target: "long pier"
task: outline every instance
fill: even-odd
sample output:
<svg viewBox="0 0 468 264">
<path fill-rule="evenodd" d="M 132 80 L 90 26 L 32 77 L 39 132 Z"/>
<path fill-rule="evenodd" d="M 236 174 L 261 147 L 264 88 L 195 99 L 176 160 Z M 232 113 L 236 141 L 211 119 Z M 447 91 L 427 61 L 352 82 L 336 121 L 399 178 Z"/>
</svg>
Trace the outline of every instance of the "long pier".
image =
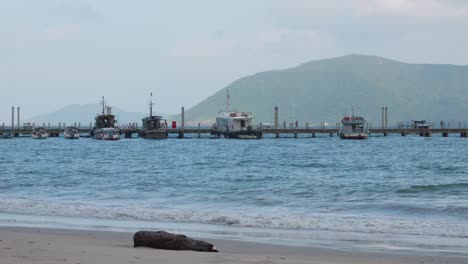
<svg viewBox="0 0 468 264">
<path fill-rule="evenodd" d="M 447 138 L 450 134 L 458 135 L 463 138 L 468 137 L 468 129 L 464 128 L 439 128 L 423 129 L 401 128 L 390 128 L 386 129 L 382 128 L 369 129 L 370 136 L 376 135 L 387 136 L 391 134 L 395 134 L 403 136 L 410 135 L 417 135 L 427 137 L 437 134 Z M 325 128 L 327 127 L 315 128 L 294 127 L 292 128 L 256 128 L 264 134 L 273 134 L 277 138 L 283 137 L 286 135 L 291 135 L 295 138 L 297 138 L 301 135 L 307 135 L 313 138 L 319 135 L 334 136 L 338 136 L 339 129 L 335 128 Z M 204 127 L 188 127 L 184 128 L 168 128 L 167 131 L 170 134 L 176 134 L 178 138 L 183 138 L 185 134 L 191 134 L 200 137 L 203 135 L 211 135 L 212 129 Z M 7 134 L 11 134 L 15 137 L 30 136 L 32 132 L 32 127 L 20 128 L 0 127 L 0 135 Z M 121 128 L 119 132 L 127 138 L 131 138 L 140 135 L 142 131 L 140 128 Z M 63 132 L 63 128 L 53 127 L 48 128 L 50 137 L 59 137 Z M 80 128 L 79 130 L 82 135 L 89 135 L 91 129 L 87 128 Z"/>
<path fill-rule="evenodd" d="M 441 128 L 417 128 L 406 126 L 393 127 L 389 128 L 388 123 L 387 110 L 387 106 L 381 108 L 382 120 L 382 124 L 380 128 L 372 128 L 370 123 L 367 124 L 370 136 L 377 134 L 385 136 L 392 134 L 397 134 L 403 136 L 415 134 L 424 137 L 430 137 L 435 134 L 439 134 L 443 137 L 449 137 L 450 134 L 455 134 L 464 138 L 468 137 L 468 129 L 459 122 L 459 128 L 455 128 L 445 127 L 441 120 Z M 273 134 L 275 138 L 278 138 L 291 135 L 296 139 L 301 135 L 309 135 L 312 139 L 319 135 L 338 136 L 340 123 L 336 123 L 334 127 L 325 126 L 322 122 L 320 127 L 312 127 L 306 122 L 304 127 L 299 126 L 297 121 L 286 126 L 286 120 L 281 126 L 279 120 L 279 110 L 277 106 L 274 109 L 274 125 L 266 127 L 261 125 L 256 127 L 256 130 L 260 131 L 264 134 Z M 14 136 L 12 137 L 30 136 L 34 127 L 40 127 L 37 125 L 28 123 L 20 127 L 20 107 L 17 108 L 17 122 L 15 127 L 15 115 L 14 117 L 15 108 L 12 106 L 12 119 L 11 126 L 5 126 L 4 122 L 0 127 L 0 136 L 6 134 Z M 186 134 L 195 134 L 199 138 L 203 135 L 211 135 L 212 131 L 211 127 L 202 127 L 199 122 L 197 126 L 185 126 L 184 106 L 181 109 L 181 126 L 178 128 L 167 128 L 168 134 L 177 134 L 177 138 L 184 138 Z M 138 123 L 134 123 L 120 127 L 120 133 L 127 138 L 133 138 L 135 134 L 138 136 L 142 134 L 142 129 L 138 127 Z M 63 133 L 66 123 L 59 123 L 58 126 L 52 126 L 43 122 L 42 126 L 48 130 L 50 137 L 58 137 Z M 78 128 L 79 132 L 85 137 L 91 135 L 92 123 L 89 123 L 89 127 L 81 126 L 81 123 L 70 124 Z"/>
</svg>

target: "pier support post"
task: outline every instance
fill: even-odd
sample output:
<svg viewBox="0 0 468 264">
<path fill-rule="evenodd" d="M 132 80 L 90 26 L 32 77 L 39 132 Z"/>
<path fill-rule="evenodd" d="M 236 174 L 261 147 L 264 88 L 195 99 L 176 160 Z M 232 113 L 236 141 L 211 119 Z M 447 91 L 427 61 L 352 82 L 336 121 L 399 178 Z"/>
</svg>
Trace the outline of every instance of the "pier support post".
<svg viewBox="0 0 468 264">
<path fill-rule="evenodd" d="M 316 133 L 312 133 L 312 138 L 315 138 L 316 137 Z"/>
<path fill-rule="evenodd" d="M 388 109 L 386 105 L 385 108 L 385 129 L 388 129 Z"/>
<path fill-rule="evenodd" d="M 279 125 L 278 122 L 278 106 L 275 106 L 274 117 L 275 133 L 275 138 L 279 138 L 278 125 Z"/>
<path fill-rule="evenodd" d="M 179 134 L 178 137 L 180 138 L 184 138 L 184 134 L 185 118 L 184 108 L 182 105 L 181 112 L 181 130 L 179 130 Z"/>
<path fill-rule="evenodd" d="M 381 128 L 383 129 L 385 128 L 384 119 L 384 107 L 381 107 Z"/>
<path fill-rule="evenodd" d="M 198 138 L 201 138 L 200 123 L 199 122 L 198 125 Z"/>
<path fill-rule="evenodd" d="M 448 137 L 449 135 L 449 133 L 447 132 L 443 132 L 442 135 L 444 137 Z"/>
<path fill-rule="evenodd" d="M 14 106 L 12 106 L 12 121 L 11 125 L 12 123 L 11 128 L 11 132 L 13 135 L 14 127 Z"/>
<path fill-rule="evenodd" d="M 59 122 L 59 130 L 61 130 L 61 122 Z"/>
<path fill-rule="evenodd" d="M 333 133 L 329 133 L 329 136 L 332 137 L 333 137 Z"/>
<path fill-rule="evenodd" d="M 17 127 L 19 131 L 20 128 L 20 107 L 17 107 Z"/>
<path fill-rule="evenodd" d="M 403 132 L 402 131 L 401 136 L 406 136 L 406 134 L 407 133 Z"/>
</svg>

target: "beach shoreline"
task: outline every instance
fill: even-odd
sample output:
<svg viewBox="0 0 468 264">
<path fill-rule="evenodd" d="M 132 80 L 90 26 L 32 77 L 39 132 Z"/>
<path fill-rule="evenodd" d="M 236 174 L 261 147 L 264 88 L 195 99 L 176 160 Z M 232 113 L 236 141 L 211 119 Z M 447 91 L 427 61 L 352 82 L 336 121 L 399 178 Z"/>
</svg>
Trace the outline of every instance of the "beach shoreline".
<svg viewBox="0 0 468 264">
<path fill-rule="evenodd" d="M 399 253 L 395 251 L 385 253 L 312 247 L 290 246 L 221 239 L 205 239 L 215 245 L 220 253 L 208 253 L 188 251 L 172 251 L 143 248 L 133 248 L 133 233 L 89 230 L 60 229 L 0 226 L 0 255 L 1 263 L 9 264 L 18 263 L 71 263 L 75 264 L 96 263 L 197 263 L 326 263 L 334 264 L 345 263 L 429 263 L 468 263 L 468 257 L 442 255 Z"/>
</svg>

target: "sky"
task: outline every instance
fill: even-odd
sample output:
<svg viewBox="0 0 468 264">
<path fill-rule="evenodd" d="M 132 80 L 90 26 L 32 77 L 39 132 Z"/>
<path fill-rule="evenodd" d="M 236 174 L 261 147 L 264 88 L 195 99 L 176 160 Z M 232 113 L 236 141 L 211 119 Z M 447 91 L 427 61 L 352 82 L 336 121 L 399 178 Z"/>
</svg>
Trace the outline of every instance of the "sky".
<svg viewBox="0 0 468 264">
<path fill-rule="evenodd" d="M 405 62 L 468 65 L 468 0 L 246 0 L 227 1 L 221 0 L 173 1 L 142 0 L 136 1 L 102 0 L 0 0 L 0 122 L 11 122 L 11 106 L 20 106 L 23 118 L 54 111 L 69 104 L 88 104 L 99 103 L 101 96 L 106 96 L 107 103 L 129 111 L 146 112 L 151 91 L 159 113 L 176 114 L 183 105 L 188 109 L 241 77 L 264 71 L 293 67 L 308 61 L 354 54 L 376 55 Z"/>
</svg>

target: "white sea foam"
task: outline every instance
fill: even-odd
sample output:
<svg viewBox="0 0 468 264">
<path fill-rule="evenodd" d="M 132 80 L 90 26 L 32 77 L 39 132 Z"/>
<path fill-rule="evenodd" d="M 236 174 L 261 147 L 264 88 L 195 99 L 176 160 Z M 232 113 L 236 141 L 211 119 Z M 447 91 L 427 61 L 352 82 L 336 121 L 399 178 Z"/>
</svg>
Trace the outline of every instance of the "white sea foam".
<svg viewBox="0 0 468 264">
<path fill-rule="evenodd" d="M 300 214 L 283 211 L 262 211 L 226 210 L 222 211 L 199 208 L 194 209 L 172 208 L 154 208 L 150 206 L 143 206 L 94 203 L 90 202 L 72 202 L 42 201 L 23 199 L 0 198 L 0 210 L 5 213 L 59 216 L 108 219 L 119 220 L 128 220 L 208 224 L 236 227 L 246 227 L 280 229 L 309 230 L 319 230 L 347 232 L 412 235 L 468 238 L 468 227 L 466 223 L 458 222 L 437 221 L 433 219 L 426 221 L 419 219 L 403 219 L 392 217 L 363 216 L 340 214 L 321 214 L 315 213 Z"/>
</svg>

